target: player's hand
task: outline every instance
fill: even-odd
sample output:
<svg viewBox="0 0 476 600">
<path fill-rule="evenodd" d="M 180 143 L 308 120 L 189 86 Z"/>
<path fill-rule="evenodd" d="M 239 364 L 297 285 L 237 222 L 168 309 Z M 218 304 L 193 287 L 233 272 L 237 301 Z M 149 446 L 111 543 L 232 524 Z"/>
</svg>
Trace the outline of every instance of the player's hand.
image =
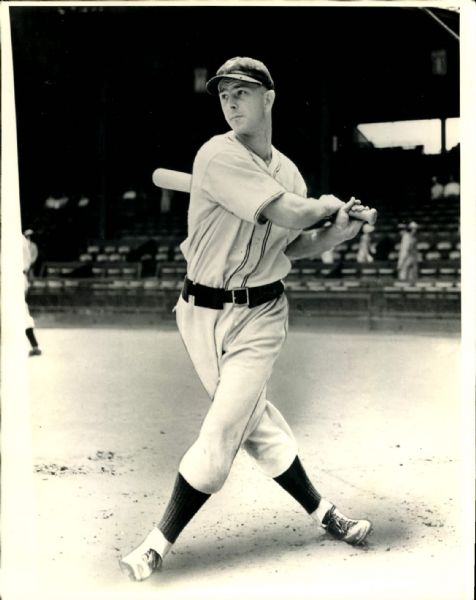
<svg viewBox="0 0 476 600">
<path fill-rule="evenodd" d="M 352 214 L 354 214 L 370 208 L 362 205 L 360 200 L 353 197 L 346 203 L 343 203 L 343 206 L 338 210 L 336 218 L 334 222 L 334 226 L 339 232 L 342 237 L 343 235 L 343 240 L 347 240 L 356 236 L 362 228 L 364 221 L 351 218 Z"/>
<path fill-rule="evenodd" d="M 319 197 L 319 201 L 320 205 L 324 210 L 326 214 L 323 216 L 328 217 L 334 215 L 338 211 L 345 206 L 344 202 L 333 195 L 323 195 Z"/>
</svg>

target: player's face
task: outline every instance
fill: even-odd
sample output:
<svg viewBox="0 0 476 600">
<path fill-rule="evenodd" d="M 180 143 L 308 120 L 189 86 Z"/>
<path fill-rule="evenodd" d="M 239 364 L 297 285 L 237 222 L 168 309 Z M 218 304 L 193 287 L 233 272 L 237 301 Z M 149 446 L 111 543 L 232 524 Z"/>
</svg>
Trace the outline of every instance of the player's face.
<svg viewBox="0 0 476 600">
<path fill-rule="evenodd" d="M 235 133 L 242 134 L 251 134 L 262 124 L 266 113 L 265 88 L 260 85 L 238 81 L 234 82 L 221 82 L 219 89 L 219 96 L 221 105 L 226 121 Z"/>
</svg>

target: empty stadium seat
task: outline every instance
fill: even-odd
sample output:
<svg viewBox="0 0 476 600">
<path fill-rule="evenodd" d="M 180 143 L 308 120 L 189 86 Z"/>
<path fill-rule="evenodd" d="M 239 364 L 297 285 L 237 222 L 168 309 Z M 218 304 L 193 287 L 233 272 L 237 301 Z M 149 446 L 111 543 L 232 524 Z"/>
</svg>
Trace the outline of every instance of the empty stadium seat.
<svg viewBox="0 0 476 600">
<path fill-rule="evenodd" d="M 294 280 L 290 279 L 292 280 L 286 280 L 286 288 L 290 290 L 300 291 L 307 290 L 308 288 L 306 282 L 298 279 Z"/>
<path fill-rule="evenodd" d="M 429 250 L 431 246 L 429 242 L 427 241 L 421 241 L 417 243 L 417 249 L 420 250 Z"/>
<path fill-rule="evenodd" d="M 147 290 L 154 290 L 159 289 L 160 285 L 159 281 L 155 278 L 151 278 L 144 281 L 144 289 Z"/>
<path fill-rule="evenodd" d="M 395 269 L 391 267 L 379 267 L 378 270 L 379 277 L 393 277 L 395 274 Z"/>
<path fill-rule="evenodd" d="M 457 271 L 455 267 L 450 267 L 446 266 L 444 267 L 440 267 L 438 270 L 438 274 L 439 278 L 443 279 L 444 278 L 448 279 L 449 278 L 453 279 L 457 276 Z"/>
<path fill-rule="evenodd" d="M 310 267 L 309 266 L 301 268 L 301 276 L 305 278 L 308 278 L 315 277 L 317 273 L 317 268 L 315 267 Z"/>
<path fill-rule="evenodd" d="M 437 242 L 436 247 L 437 250 L 441 252 L 442 251 L 449 251 L 452 249 L 452 245 L 451 241 L 445 240 L 443 241 Z"/>
<path fill-rule="evenodd" d="M 307 286 L 309 290 L 316 291 L 323 291 L 326 289 L 324 283 L 320 280 L 311 280 L 307 282 Z"/>
<path fill-rule="evenodd" d="M 361 275 L 367 277 L 376 277 L 378 272 L 377 267 L 369 266 L 362 266 L 360 270 Z"/>
<path fill-rule="evenodd" d="M 141 267 L 140 263 L 130 263 L 122 265 L 121 270 L 121 275 L 124 277 L 136 278 L 140 277 L 141 271 Z"/>
<path fill-rule="evenodd" d="M 77 279 L 64 279 L 64 288 L 68 290 L 75 290 L 79 287 L 80 283 Z"/>
<path fill-rule="evenodd" d="M 36 278 L 31 282 L 31 287 L 39 289 L 44 289 L 46 286 L 46 281 L 42 279 Z"/>
<path fill-rule="evenodd" d="M 419 275 L 423 277 L 436 277 L 438 273 L 437 269 L 434 267 L 421 267 L 419 270 Z"/>
<path fill-rule="evenodd" d="M 447 281 L 437 280 L 435 283 L 435 287 L 437 287 L 439 289 L 449 289 L 453 287 L 453 281 Z"/>
<path fill-rule="evenodd" d="M 64 283 L 62 279 L 47 279 L 46 283 L 47 287 L 52 288 L 54 289 L 63 288 Z"/>
<path fill-rule="evenodd" d="M 106 277 L 106 267 L 104 266 L 100 266 L 96 264 L 92 266 L 92 275 L 95 277 Z"/>
</svg>

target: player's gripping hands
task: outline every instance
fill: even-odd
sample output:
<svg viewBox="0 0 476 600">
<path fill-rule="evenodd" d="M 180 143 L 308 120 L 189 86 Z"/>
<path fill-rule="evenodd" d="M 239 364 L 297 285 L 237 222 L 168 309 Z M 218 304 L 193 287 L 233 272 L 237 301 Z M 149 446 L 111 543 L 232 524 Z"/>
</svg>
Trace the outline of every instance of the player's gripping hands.
<svg viewBox="0 0 476 600">
<path fill-rule="evenodd" d="M 343 204 L 338 211 L 333 226 L 342 237 L 342 241 L 351 239 L 357 235 L 365 222 L 357 217 L 358 213 L 369 210 L 369 207 L 362 205 L 361 201 L 353 197 L 348 202 Z"/>
<path fill-rule="evenodd" d="M 321 257 L 322 253 L 355 236 L 360 230 L 363 224 L 362 220 L 350 217 L 356 214 L 367 209 L 359 200 L 352 198 L 349 202 L 345 203 L 340 201 L 340 206 L 335 214 L 335 219 L 331 226 L 327 227 L 322 227 L 308 231 L 304 231 L 286 248 L 286 255 L 292 260 L 303 258 Z"/>
</svg>

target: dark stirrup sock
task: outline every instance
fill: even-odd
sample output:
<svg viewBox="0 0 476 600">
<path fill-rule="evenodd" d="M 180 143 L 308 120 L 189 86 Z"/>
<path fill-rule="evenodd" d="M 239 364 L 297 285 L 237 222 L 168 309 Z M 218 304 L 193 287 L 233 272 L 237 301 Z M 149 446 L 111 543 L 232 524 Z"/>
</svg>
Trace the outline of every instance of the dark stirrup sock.
<svg viewBox="0 0 476 600">
<path fill-rule="evenodd" d="M 313 513 L 317 508 L 322 498 L 309 479 L 304 469 L 298 456 L 297 455 L 290 467 L 283 473 L 274 479 L 277 483 L 287 491 L 294 499 L 298 501 L 309 514 Z"/>
<path fill-rule="evenodd" d="M 157 526 L 164 536 L 170 543 L 174 543 L 181 532 L 210 496 L 197 490 L 190 485 L 180 473 L 178 473 L 172 493 L 171 497 L 159 525 Z"/>
<path fill-rule="evenodd" d="M 29 341 L 32 348 L 38 347 L 38 343 L 35 336 L 34 329 L 32 328 L 27 328 L 25 331 L 27 337 Z"/>
</svg>

